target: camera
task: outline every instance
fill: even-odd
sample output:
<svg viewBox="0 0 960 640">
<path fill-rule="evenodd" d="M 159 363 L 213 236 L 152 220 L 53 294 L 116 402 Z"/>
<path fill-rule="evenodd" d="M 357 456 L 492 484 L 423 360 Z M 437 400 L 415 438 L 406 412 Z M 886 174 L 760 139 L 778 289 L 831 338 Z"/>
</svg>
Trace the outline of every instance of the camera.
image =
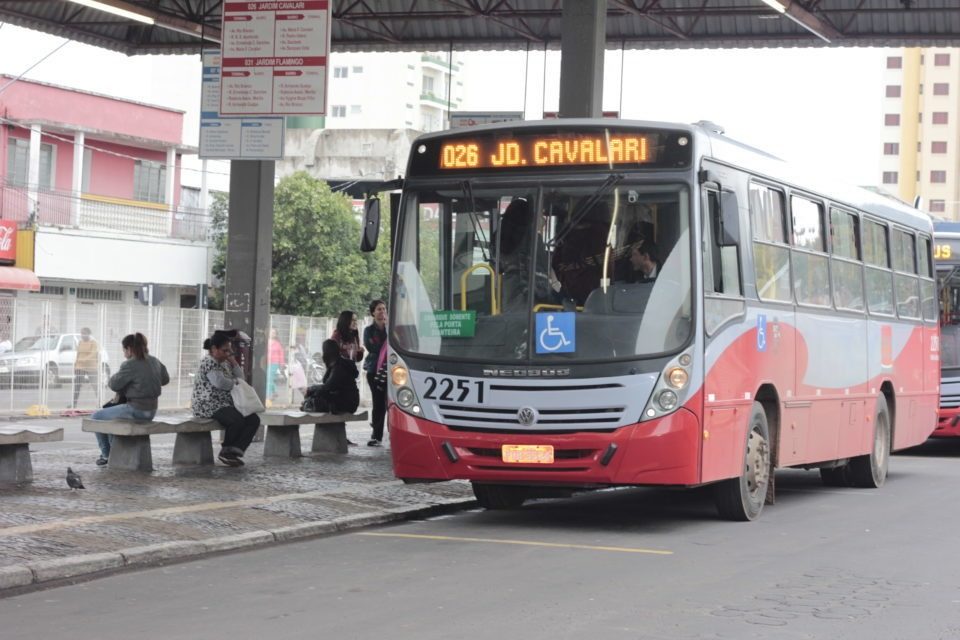
<svg viewBox="0 0 960 640">
<path fill-rule="evenodd" d="M 637 191 L 631 190 L 627 192 L 627 199 L 628 203 L 633 204 L 637 203 L 639 199 L 639 195 Z"/>
</svg>

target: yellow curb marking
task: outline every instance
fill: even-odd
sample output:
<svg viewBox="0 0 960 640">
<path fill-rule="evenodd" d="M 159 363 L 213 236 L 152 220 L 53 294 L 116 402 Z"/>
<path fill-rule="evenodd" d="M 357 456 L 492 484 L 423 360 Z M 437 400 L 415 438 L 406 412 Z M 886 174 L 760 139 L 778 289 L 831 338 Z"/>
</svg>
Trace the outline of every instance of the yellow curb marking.
<svg viewBox="0 0 960 640">
<path fill-rule="evenodd" d="M 495 539 L 433 535 L 364 532 L 355 535 L 375 537 L 389 537 L 444 541 L 489 543 L 548 547 L 618 552 L 664 555 L 672 555 L 673 551 L 636 548 L 613 547 L 573 544 L 551 543 L 547 542 L 501 539 Z"/>
<path fill-rule="evenodd" d="M 321 498 L 350 502 L 346 498 L 324 491 L 313 491 L 315 492 L 296 493 L 226 502 L 212 502 L 140 511 L 135 511 L 74 518 L 43 523 L 0 528 L 0 538 L 68 528 L 81 525 L 120 521 L 141 518 L 153 518 L 161 516 L 264 505 L 288 501 Z M 396 486 L 394 481 L 371 485 L 375 487 L 386 486 Z"/>
</svg>

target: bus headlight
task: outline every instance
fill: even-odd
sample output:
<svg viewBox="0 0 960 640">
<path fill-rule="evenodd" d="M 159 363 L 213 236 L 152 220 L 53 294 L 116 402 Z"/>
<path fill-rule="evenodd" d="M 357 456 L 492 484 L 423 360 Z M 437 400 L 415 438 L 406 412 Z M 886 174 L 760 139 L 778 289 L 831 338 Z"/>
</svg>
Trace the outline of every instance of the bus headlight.
<svg viewBox="0 0 960 640">
<path fill-rule="evenodd" d="M 398 387 L 402 387 L 407 385 L 409 381 L 409 371 L 405 366 L 399 365 L 401 366 L 394 366 L 391 371 L 391 379 L 394 385 Z"/>
<path fill-rule="evenodd" d="M 670 390 L 663 390 L 657 397 L 657 403 L 663 411 L 672 411 L 677 405 L 678 401 L 678 397 L 676 393 Z"/>
<path fill-rule="evenodd" d="M 397 403 L 403 408 L 409 408 L 415 403 L 416 397 L 412 390 L 407 387 L 402 387 L 397 393 Z"/>
<path fill-rule="evenodd" d="M 675 367 L 668 370 L 666 376 L 667 383 L 674 389 L 681 389 L 685 387 L 689 379 L 689 375 L 686 370 L 680 367 Z"/>
<path fill-rule="evenodd" d="M 640 418 L 640 422 L 661 418 L 677 410 L 688 401 L 692 392 L 690 384 L 702 384 L 693 376 L 699 376 L 694 366 L 694 361 L 689 349 L 667 362 L 663 369 L 648 398 L 647 403 Z"/>
</svg>

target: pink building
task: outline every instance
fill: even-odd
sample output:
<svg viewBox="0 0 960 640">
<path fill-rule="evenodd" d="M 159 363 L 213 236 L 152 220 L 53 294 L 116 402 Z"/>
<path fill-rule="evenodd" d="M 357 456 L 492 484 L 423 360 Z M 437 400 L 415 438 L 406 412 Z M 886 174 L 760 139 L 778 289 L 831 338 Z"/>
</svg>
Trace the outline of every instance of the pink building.
<svg viewBox="0 0 960 640">
<path fill-rule="evenodd" d="M 43 293 L 69 299 L 70 293 L 98 288 L 109 292 L 104 300 L 133 302 L 142 283 L 155 283 L 180 289 L 208 282 L 208 218 L 205 211 L 180 206 L 181 154 L 196 153 L 196 149 L 182 144 L 184 112 L 176 110 L 8 76 L 0 75 L 0 214 L 0 219 L 17 221 L 21 227 L 36 230 L 33 269 L 43 285 Z"/>
</svg>

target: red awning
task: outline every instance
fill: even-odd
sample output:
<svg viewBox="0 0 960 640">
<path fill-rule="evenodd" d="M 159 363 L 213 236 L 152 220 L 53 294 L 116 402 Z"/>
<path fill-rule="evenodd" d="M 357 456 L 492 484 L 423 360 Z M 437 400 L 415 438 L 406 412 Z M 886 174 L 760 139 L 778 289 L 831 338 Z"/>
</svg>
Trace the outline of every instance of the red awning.
<svg viewBox="0 0 960 640">
<path fill-rule="evenodd" d="M 0 289 L 11 289 L 33 291 L 39 291 L 41 287 L 40 281 L 34 272 L 29 270 L 15 267 L 5 266 L 0 267 Z"/>
</svg>

